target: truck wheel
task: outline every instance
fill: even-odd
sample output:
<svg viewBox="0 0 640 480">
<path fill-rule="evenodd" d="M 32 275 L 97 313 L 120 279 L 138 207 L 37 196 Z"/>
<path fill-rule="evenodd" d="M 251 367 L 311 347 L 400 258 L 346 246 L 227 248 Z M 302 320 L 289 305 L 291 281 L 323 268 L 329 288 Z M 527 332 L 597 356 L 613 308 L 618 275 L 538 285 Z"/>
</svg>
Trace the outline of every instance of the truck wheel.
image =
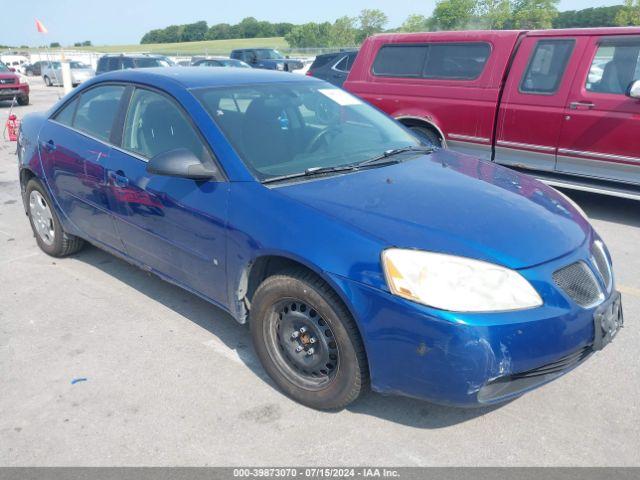
<svg viewBox="0 0 640 480">
<path fill-rule="evenodd" d="M 428 128 L 420 126 L 412 125 L 408 127 L 414 132 L 414 133 L 418 138 L 429 145 L 440 148 L 442 146 L 442 142 L 438 135 L 432 130 Z"/>
<path fill-rule="evenodd" d="M 69 234 L 64 231 L 47 192 L 40 182 L 34 178 L 27 183 L 26 192 L 28 214 L 31 226 L 38 245 L 46 254 L 56 257 L 63 257 L 79 251 L 84 246 L 84 241 L 80 238 Z"/>
<path fill-rule="evenodd" d="M 44 76 L 44 81 L 46 85 L 46 86 L 51 87 L 52 85 L 52 83 L 49 77 L 48 76 Z"/>
<path fill-rule="evenodd" d="M 251 302 L 250 325 L 254 347 L 263 366 L 270 376 L 288 396 L 309 407 L 326 410 L 341 409 L 356 399 L 368 382 L 368 371 L 364 348 L 354 321 L 349 312 L 334 291 L 324 282 L 311 273 L 303 270 L 290 270 L 269 277 L 259 286 Z"/>
<path fill-rule="evenodd" d="M 30 100 L 28 95 L 26 95 L 22 97 L 18 97 L 17 101 L 20 106 L 24 106 L 28 105 Z"/>
</svg>

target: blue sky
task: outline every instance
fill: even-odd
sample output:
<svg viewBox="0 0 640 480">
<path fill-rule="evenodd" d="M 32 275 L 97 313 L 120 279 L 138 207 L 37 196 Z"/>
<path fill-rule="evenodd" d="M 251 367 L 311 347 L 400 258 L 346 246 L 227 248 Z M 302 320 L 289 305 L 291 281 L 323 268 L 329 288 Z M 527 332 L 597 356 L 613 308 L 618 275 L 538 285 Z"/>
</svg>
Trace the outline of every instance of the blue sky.
<svg viewBox="0 0 640 480">
<path fill-rule="evenodd" d="M 19 45 L 23 44 L 34 45 L 57 41 L 67 45 L 77 41 L 91 40 L 94 45 L 138 43 L 142 35 L 150 29 L 176 24 L 205 20 L 210 24 L 223 22 L 236 23 L 246 16 L 253 16 L 260 20 L 279 21 L 298 23 L 329 20 L 345 15 L 355 16 L 362 8 L 380 8 L 390 17 L 389 27 L 398 26 L 410 13 L 431 14 L 436 0 L 321 0 L 238 0 L 221 2 L 213 0 L 107 0 L 95 1 L 85 0 L 3 0 L 11 8 L 0 15 L 0 44 Z M 599 6 L 620 4 L 623 0 L 560 0 L 560 10 L 571 10 Z M 35 30 L 34 17 L 40 19 L 50 31 L 44 40 Z"/>
</svg>

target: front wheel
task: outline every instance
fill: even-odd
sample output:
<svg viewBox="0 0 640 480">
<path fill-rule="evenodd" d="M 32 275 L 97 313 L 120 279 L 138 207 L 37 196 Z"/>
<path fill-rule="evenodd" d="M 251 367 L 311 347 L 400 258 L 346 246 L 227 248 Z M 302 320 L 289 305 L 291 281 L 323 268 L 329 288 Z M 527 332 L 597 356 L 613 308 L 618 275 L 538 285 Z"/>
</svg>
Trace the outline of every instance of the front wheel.
<svg viewBox="0 0 640 480">
<path fill-rule="evenodd" d="M 50 78 L 48 76 L 44 76 L 44 81 L 47 87 L 51 87 L 52 86 L 52 82 Z"/>
<path fill-rule="evenodd" d="M 26 193 L 28 214 L 31 226 L 38 245 L 46 254 L 56 257 L 63 257 L 79 251 L 83 247 L 84 241 L 80 238 L 69 234 L 65 232 L 55 210 L 52 205 L 51 199 L 42 184 L 34 178 L 29 181 L 26 188 Z"/>
<path fill-rule="evenodd" d="M 20 106 L 25 106 L 29 104 L 29 97 L 30 96 L 26 95 L 22 97 L 18 97 L 17 101 Z"/>
<path fill-rule="evenodd" d="M 341 409 L 356 399 L 368 382 L 368 371 L 364 348 L 354 321 L 349 312 L 334 291 L 324 282 L 311 273 L 300 270 L 292 270 L 267 278 L 258 288 L 252 300 L 250 315 L 251 334 L 257 354 L 266 371 L 284 392 L 295 400 L 310 407 L 325 410 Z"/>
</svg>

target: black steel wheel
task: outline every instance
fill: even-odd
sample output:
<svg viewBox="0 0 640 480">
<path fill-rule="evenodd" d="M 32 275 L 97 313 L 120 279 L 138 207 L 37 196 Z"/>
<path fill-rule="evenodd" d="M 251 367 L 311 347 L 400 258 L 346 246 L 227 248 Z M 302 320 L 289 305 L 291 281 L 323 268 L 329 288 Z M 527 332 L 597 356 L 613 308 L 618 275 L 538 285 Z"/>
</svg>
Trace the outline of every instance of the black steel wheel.
<svg viewBox="0 0 640 480">
<path fill-rule="evenodd" d="M 264 368 L 284 392 L 302 404 L 319 409 L 340 409 L 356 399 L 368 382 L 368 371 L 364 348 L 353 318 L 336 293 L 324 282 L 312 273 L 302 270 L 292 270 L 266 278 L 253 296 L 250 313 L 250 324 L 254 346 Z"/>
</svg>

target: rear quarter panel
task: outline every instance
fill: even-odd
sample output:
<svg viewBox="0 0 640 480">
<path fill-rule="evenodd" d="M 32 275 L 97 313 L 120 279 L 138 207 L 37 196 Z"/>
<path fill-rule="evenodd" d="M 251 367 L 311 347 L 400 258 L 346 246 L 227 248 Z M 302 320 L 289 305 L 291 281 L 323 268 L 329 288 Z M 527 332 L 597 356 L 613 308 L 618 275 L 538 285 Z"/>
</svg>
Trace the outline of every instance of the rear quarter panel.
<svg viewBox="0 0 640 480">
<path fill-rule="evenodd" d="M 512 52 L 520 35 L 517 31 L 498 32 L 446 32 L 381 35 L 367 38 L 343 87 L 366 100 L 395 118 L 408 117 L 422 118 L 432 123 L 444 133 L 446 141 L 450 146 L 461 141 L 490 146 L 493 133 L 493 126 L 501 85 Z M 381 46 L 392 44 L 438 43 L 486 42 L 490 45 L 491 53 L 480 76 L 472 80 L 460 80 L 384 77 L 372 74 L 372 65 Z"/>
</svg>

